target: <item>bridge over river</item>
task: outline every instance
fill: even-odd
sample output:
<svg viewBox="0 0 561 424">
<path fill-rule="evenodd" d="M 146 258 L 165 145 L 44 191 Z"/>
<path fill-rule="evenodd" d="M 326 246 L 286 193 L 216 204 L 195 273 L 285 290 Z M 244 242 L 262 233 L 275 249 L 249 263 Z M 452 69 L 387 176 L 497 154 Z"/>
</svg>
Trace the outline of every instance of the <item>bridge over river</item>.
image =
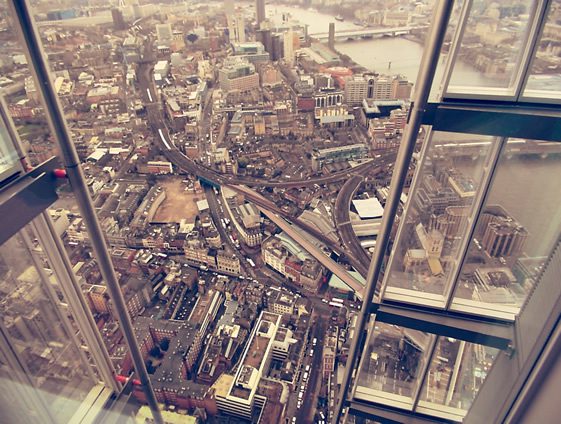
<svg viewBox="0 0 561 424">
<path fill-rule="evenodd" d="M 393 37 L 408 34 L 415 30 L 426 29 L 428 25 L 418 25 L 416 26 L 407 26 L 387 28 L 361 28 L 346 30 L 335 30 L 335 40 L 361 39 L 383 36 L 391 36 Z M 318 40 L 323 41 L 328 40 L 329 34 L 328 32 L 322 32 L 318 33 L 311 33 L 309 36 Z"/>
</svg>

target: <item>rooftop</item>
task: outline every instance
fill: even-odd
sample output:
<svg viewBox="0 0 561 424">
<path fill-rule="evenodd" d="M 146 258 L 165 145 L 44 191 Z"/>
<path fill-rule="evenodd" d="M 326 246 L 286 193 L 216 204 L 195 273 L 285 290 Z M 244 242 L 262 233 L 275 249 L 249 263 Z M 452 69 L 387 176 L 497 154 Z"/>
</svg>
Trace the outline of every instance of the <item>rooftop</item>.
<svg viewBox="0 0 561 424">
<path fill-rule="evenodd" d="M 382 217 L 383 212 L 383 208 L 379 201 L 374 197 L 367 199 L 357 199 L 352 201 L 353 205 L 361 219 L 378 218 Z"/>
</svg>

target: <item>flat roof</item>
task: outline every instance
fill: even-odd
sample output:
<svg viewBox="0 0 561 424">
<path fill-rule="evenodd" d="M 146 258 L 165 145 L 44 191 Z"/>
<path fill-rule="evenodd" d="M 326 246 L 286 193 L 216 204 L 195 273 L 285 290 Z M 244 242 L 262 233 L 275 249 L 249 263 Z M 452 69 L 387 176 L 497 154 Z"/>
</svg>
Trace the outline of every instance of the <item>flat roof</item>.
<svg viewBox="0 0 561 424">
<path fill-rule="evenodd" d="M 373 197 L 368 199 L 361 199 L 353 200 L 352 203 L 361 219 L 376 218 L 382 217 L 383 212 L 383 208 L 379 201 Z"/>
<path fill-rule="evenodd" d="M 328 283 L 329 287 L 331 287 L 342 290 L 346 290 L 351 292 L 355 291 L 345 283 L 336 275 L 333 273 Z M 365 278 L 357 271 L 348 271 L 349 274 L 358 281 L 361 285 L 365 286 L 366 282 Z"/>
<path fill-rule="evenodd" d="M 209 209 L 209 205 L 207 200 L 205 199 L 196 201 L 197 209 L 201 212 Z"/>
</svg>

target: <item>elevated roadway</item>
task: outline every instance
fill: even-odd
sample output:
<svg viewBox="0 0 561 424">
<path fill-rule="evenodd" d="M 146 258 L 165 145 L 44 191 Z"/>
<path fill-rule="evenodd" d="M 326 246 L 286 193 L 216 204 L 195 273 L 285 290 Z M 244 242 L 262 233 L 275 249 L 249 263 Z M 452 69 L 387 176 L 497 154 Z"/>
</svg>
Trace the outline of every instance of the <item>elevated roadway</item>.
<svg viewBox="0 0 561 424">
<path fill-rule="evenodd" d="M 284 231 L 295 241 L 314 257 L 322 265 L 336 275 L 348 286 L 354 291 L 356 296 L 362 299 L 364 287 L 361 283 L 351 276 L 345 268 L 324 254 L 322 250 L 317 247 L 299 232 L 294 229 L 288 222 L 277 214 L 268 210 L 260 206 L 257 206 L 259 210 L 271 220 L 276 225 Z"/>
<path fill-rule="evenodd" d="M 361 263 L 350 251 L 345 250 L 345 246 L 335 242 L 325 234 L 321 232 L 315 227 L 306 222 L 283 211 L 272 202 L 262 196 L 258 193 L 244 186 L 226 186 L 229 188 L 242 194 L 249 200 L 256 205 L 262 210 L 264 209 L 284 219 L 291 227 L 287 234 L 294 238 L 292 233 L 296 233 L 295 226 L 300 228 L 308 233 L 324 244 L 329 248 L 340 254 L 340 258 L 346 261 L 356 270 L 362 275 L 365 276 L 368 270 L 368 264 Z M 326 255 L 322 253 L 321 260 Z M 313 255 L 316 259 L 320 259 Z"/>
<path fill-rule="evenodd" d="M 335 202 L 334 213 L 334 220 L 341 239 L 346 250 L 352 253 L 362 265 L 368 268 L 371 259 L 361 246 L 360 242 L 354 232 L 350 218 L 350 204 L 356 192 L 364 180 L 364 176 L 354 175 L 348 180 L 347 180 L 339 192 Z"/>
</svg>

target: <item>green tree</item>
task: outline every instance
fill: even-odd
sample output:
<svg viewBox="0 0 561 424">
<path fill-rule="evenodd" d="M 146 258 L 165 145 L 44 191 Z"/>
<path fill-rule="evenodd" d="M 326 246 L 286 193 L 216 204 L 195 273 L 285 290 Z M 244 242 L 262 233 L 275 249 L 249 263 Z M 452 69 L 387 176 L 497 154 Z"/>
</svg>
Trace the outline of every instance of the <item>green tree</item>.
<svg viewBox="0 0 561 424">
<path fill-rule="evenodd" d="M 148 373 L 153 375 L 156 369 L 153 365 L 153 361 L 151 359 L 147 359 L 145 362 L 145 365 Z"/>
<path fill-rule="evenodd" d="M 165 352 L 166 351 L 169 349 L 170 341 L 170 339 L 168 338 L 163 338 L 161 342 L 160 343 L 160 349 Z"/>
<path fill-rule="evenodd" d="M 187 35 L 186 38 L 189 42 L 193 44 L 194 43 L 199 39 L 198 35 L 194 33 L 191 33 Z"/>
<path fill-rule="evenodd" d="M 163 357 L 163 355 L 159 347 L 157 346 L 152 347 L 149 352 L 150 356 L 154 357 L 155 358 L 159 358 Z"/>
<path fill-rule="evenodd" d="M 249 163 L 249 159 L 245 156 L 243 156 L 238 159 L 238 167 L 241 168 L 246 168 Z"/>
</svg>

